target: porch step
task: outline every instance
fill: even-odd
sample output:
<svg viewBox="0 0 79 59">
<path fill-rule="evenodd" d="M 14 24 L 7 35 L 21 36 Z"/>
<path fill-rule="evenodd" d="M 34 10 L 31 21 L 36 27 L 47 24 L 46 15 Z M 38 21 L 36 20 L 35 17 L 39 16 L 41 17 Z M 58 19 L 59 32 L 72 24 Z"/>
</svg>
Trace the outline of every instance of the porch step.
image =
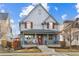
<svg viewBox="0 0 79 59">
<path fill-rule="evenodd" d="M 22 47 L 26 48 L 31 47 L 37 47 L 37 45 L 23 45 Z"/>
<path fill-rule="evenodd" d="M 49 47 L 61 47 L 61 45 L 59 44 L 54 44 L 50 45 L 46 45 Z"/>
</svg>

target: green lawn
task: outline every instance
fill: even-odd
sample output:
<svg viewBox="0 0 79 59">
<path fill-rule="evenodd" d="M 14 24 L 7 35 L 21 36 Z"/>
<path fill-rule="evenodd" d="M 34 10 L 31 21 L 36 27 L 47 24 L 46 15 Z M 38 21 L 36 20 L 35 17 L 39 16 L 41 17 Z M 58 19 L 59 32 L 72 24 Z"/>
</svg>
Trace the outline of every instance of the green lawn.
<svg viewBox="0 0 79 59">
<path fill-rule="evenodd" d="M 66 55 L 73 56 L 79 56 L 79 54 L 68 54 Z"/>
<path fill-rule="evenodd" d="M 56 52 L 79 52 L 79 48 L 77 49 L 78 48 L 73 48 L 71 49 L 67 47 L 64 48 L 60 47 L 50 47 L 48 48 L 55 49 Z"/>
<path fill-rule="evenodd" d="M 77 49 L 65 49 L 61 48 L 63 49 L 55 49 L 56 52 L 79 52 L 79 50 Z"/>
<path fill-rule="evenodd" d="M 24 49 L 16 50 L 13 52 L 20 53 L 36 53 L 41 52 L 41 50 L 37 48 L 31 48 L 29 49 Z"/>
<path fill-rule="evenodd" d="M 8 48 L 2 49 L 0 49 L 0 53 L 31 53 L 42 52 L 41 50 L 36 47 L 32 47 L 28 48 L 24 48 L 17 50 L 8 50 Z"/>
<path fill-rule="evenodd" d="M 20 53 L 31 53 L 42 52 L 38 49 L 20 49 L 22 50 L 17 50 L 13 52 Z"/>
</svg>

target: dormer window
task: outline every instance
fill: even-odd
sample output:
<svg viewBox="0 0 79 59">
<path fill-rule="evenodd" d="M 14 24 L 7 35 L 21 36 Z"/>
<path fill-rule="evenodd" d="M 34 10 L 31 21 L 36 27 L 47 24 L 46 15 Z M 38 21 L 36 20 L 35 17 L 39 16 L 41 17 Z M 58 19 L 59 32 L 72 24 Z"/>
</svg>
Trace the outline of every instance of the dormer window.
<svg viewBox="0 0 79 59">
<path fill-rule="evenodd" d="M 50 29 L 54 29 L 54 23 L 52 22 L 48 22 L 47 24 L 47 28 Z"/>
<path fill-rule="evenodd" d="M 53 29 L 53 23 L 51 23 L 53 22 L 49 23 L 50 29 Z"/>
<path fill-rule="evenodd" d="M 25 22 L 25 28 L 29 29 L 33 28 L 33 23 L 31 22 Z"/>
</svg>

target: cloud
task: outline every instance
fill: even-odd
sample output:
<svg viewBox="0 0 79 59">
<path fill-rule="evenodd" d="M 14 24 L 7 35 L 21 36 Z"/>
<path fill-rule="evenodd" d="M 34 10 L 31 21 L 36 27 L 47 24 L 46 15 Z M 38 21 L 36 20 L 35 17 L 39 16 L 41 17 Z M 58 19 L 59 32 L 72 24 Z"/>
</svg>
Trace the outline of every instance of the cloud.
<svg viewBox="0 0 79 59">
<path fill-rule="evenodd" d="M 19 22 L 15 23 L 16 22 L 12 19 L 10 19 L 10 25 L 12 29 L 13 38 L 14 37 L 15 37 L 20 33 L 19 28 Z"/>
<path fill-rule="evenodd" d="M 76 18 L 74 19 L 79 18 L 79 14 L 74 17 Z"/>
<path fill-rule="evenodd" d="M 79 3 L 77 3 L 75 7 L 79 9 Z"/>
<path fill-rule="evenodd" d="M 42 3 L 43 7 L 48 11 L 49 11 L 49 7 L 47 3 Z"/>
<path fill-rule="evenodd" d="M 39 3 L 34 3 L 30 5 L 26 7 L 26 6 L 22 8 L 22 10 L 19 16 L 21 17 L 25 15 L 29 15 L 27 14 Z M 46 4 L 48 3 L 42 3 L 43 7 L 48 11 L 49 9 L 48 5 Z"/>
<path fill-rule="evenodd" d="M 79 4 L 78 2 L 75 6 L 77 11 L 78 14 L 79 12 Z"/>
<path fill-rule="evenodd" d="M 64 20 L 65 20 L 67 16 L 67 14 L 64 14 L 60 17 Z"/>
<path fill-rule="evenodd" d="M 58 9 L 59 8 L 55 6 L 55 10 L 57 11 Z"/>
<path fill-rule="evenodd" d="M 14 21 L 12 18 L 10 21 L 13 25 Z"/>
<path fill-rule="evenodd" d="M 12 32 L 14 37 L 20 33 L 19 28 L 19 23 L 15 24 L 15 22 L 12 27 Z"/>
<path fill-rule="evenodd" d="M 18 21 L 17 19 L 18 23 L 22 20 L 18 19 Z"/>
<path fill-rule="evenodd" d="M 0 12 L 4 13 L 6 11 L 3 9 L 5 5 L 4 4 L 0 4 Z"/>
<path fill-rule="evenodd" d="M 79 18 L 79 1 L 75 6 L 78 14 L 73 18 Z"/>
<path fill-rule="evenodd" d="M 32 3 L 33 6 L 35 6 L 39 3 Z"/>
<path fill-rule="evenodd" d="M 22 10 L 22 11 L 19 16 L 21 17 L 25 15 L 29 15 L 27 14 L 35 7 L 32 5 L 27 6 L 29 7 L 24 7 Z"/>
<path fill-rule="evenodd" d="M 4 13 L 7 12 L 3 9 L 1 9 L 0 12 Z"/>
<path fill-rule="evenodd" d="M 16 24 L 16 23 L 12 24 L 11 25 L 13 37 L 15 37 L 20 33 L 19 28 L 19 23 Z"/>
</svg>

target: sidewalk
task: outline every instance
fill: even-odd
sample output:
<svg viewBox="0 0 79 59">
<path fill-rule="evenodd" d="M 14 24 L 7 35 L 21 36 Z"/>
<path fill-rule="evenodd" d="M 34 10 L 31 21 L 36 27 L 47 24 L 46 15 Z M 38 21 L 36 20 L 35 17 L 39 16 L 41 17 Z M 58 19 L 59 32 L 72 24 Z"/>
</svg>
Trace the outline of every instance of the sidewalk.
<svg viewBox="0 0 79 59">
<path fill-rule="evenodd" d="M 45 45 L 37 45 L 37 47 L 43 52 L 33 53 L 10 53 L 12 52 L 8 53 L 0 53 L 0 56 L 66 56 L 68 55 L 61 53 L 57 52 L 56 53 L 54 49 L 47 48 L 49 47 Z"/>
</svg>

